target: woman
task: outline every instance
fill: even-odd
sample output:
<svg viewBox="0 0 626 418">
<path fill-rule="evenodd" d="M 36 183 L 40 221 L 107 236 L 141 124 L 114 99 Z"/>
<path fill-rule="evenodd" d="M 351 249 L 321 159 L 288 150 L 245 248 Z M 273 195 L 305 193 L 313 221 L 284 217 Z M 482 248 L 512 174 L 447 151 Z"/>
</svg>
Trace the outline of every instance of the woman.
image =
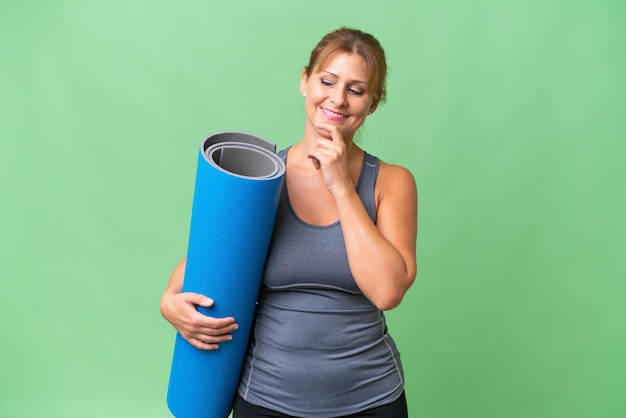
<svg viewBox="0 0 626 418">
<path fill-rule="evenodd" d="M 267 260 L 253 329 L 234 407 L 234 417 L 407 417 L 403 372 L 398 351 L 387 329 L 382 311 L 397 307 L 416 277 L 417 192 L 413 177 L 407 169 L 385 163 L 368 154 L 352 141 L 357 130 L 385 98 L 386 65 L 384 51 L 374 37 L 358 30 L 342 28 L 325 36 L 312 52 L 309 63 L 301 75 L 300 85 L 306 116 L 303 140 L 278 154 L 286 161 L 285 180 Z M 212 350 L 231 338 L 237 327 L 235 318 L 213 318 L 197 313 L 196 305 L 208 307 L 214 303 L 208 296 L 182 292 L 185 259 L 174 270 L 161 302 L 162 314 L 186 340 L 199 349 Z"/>
</svg>

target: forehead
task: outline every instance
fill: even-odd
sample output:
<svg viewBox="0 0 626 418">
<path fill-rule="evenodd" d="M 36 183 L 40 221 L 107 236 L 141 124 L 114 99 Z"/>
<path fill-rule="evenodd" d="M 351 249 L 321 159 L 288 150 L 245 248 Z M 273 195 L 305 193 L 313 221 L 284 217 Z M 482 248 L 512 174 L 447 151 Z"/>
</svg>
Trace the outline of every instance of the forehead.
<svg viewBox="0 0 626 418">
<path fill-rule="evenodd" d="M 316 72 L 328 72 L 340 77 L 369 82 L 371 81 L 371 73 L 366 61 L 359 53 L 351 53 L 343 51 L 335 51 L 327 56 L 325 60 L 321 62 L 316 68 Z"/>
</svg>

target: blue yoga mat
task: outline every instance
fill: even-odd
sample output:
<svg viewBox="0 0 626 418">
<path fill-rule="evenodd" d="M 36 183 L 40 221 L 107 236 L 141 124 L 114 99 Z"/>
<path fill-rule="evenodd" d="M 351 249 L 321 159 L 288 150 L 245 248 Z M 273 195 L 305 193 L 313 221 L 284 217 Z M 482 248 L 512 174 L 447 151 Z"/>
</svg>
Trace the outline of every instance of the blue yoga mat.
<svg viewBox="0 0 626 418">
<path fill-rule="evenodd" d="M 175 344 L 167 398 L 169 408 L 176 418 L 228 418 L 237 388 L 251 328 L 259 289 L 285 171 L 284 163 L 275 153 L 275 145 L 257 136 L 238 132 L 222 132 L 210 136 L 201 143 L 197 169 L 183 290 L 204 294 L 214 299 L 215 303 L 211 308 L 198 307 L 199 311 L 214 317 L 234 317 L 240 328 L 232 333 L 233 340 L 221 344 L 218 350 L 206 351 L 197 349 L 177 334 Z"/>
</svg>

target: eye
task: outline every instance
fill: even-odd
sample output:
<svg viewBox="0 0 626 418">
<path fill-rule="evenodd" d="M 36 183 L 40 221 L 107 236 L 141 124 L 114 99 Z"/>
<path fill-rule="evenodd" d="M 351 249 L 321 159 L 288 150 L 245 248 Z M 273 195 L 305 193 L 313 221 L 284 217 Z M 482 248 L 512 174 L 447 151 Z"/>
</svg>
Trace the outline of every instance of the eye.
<svg viewBox="0 0 626 418">
<path fill-rule="evenodd" d="M 357 89 L 352 88 L 348 90 L 350 91 L 349 92 L 355 95 L 360 96 L 364 94 L 364 91 Z"/>
<path fill-rule="evenodd" d="M 333 83 L 330 81 L 326 79 L 322 78 L 323 79 L 320 79 L 321 84 L 325 86 L 331 86 Z"/>
</svg>

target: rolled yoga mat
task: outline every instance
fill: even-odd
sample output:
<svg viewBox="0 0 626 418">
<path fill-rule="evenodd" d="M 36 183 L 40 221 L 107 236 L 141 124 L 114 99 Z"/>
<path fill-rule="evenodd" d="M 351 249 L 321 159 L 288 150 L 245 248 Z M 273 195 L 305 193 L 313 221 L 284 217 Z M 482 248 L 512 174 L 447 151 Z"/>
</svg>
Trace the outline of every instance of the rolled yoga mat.
<svg viewBox="0 0 626 418">
<path fill-rule="evenodd" d="M 220 344 L 220 349 L 209 351 L 198 350 L 177 334 L 175 344 L 167 398 L 168 407 L 176 418 L 228 418 L 237 388 L 252 324 L 259 289 L 285 171 L 284 163 L 275 153 L 275 145 L 256 136 L 237 132 L 222 132 L 210 136 L 201 143 L 197 169 L 183 290 L 204 294 L 216 301 L 211 308 L 197 307 L 200 312 L 213 317 L 234 317 L 240 328 L 232 333 L 233 340 Z"/>
</svg>

